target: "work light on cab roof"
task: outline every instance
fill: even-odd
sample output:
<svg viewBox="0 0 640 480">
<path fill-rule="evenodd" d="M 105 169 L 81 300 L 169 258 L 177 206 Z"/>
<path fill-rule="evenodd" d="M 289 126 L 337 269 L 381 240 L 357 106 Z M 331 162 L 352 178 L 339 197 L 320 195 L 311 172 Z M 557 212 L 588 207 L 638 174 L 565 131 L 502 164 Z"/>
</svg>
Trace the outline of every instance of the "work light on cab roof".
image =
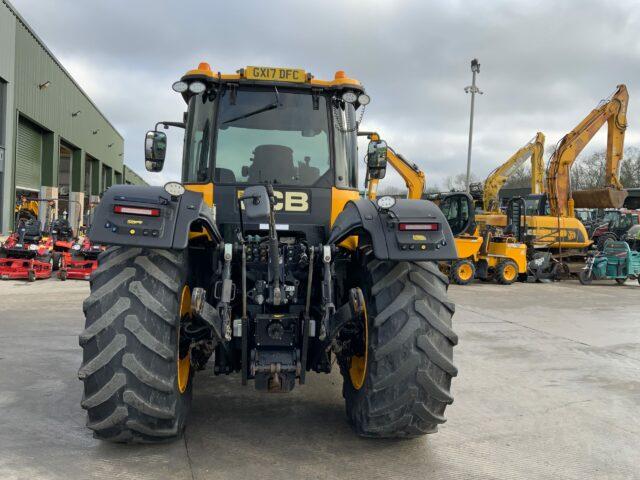
<svg viewBox="0 0 640 480">
<path fill-rule="evenodd" d="M 351 78 L 342 70 L 335 71 L 334 80 L 323 80 L 317 79 L 311 74 L 302 69 L 292 68 L 253 66 L 248 66 L 239 70 L 233 74 L 214 73 L 209 64 L 205 62 L 201 62 L 196 69 L 190 70 L 179 80 L 172 85 L 173 90 L 188 98 L 192 94 L 198 94 L 207 90 L 211 84 L 234 81 L 241 83 L 254 84 L 258 85 L 267 83 L 276 84 L 295 84 L 299 86 L 314 88 L 325 88 L 337 90 L 341 92 L 337 97 L 348 103 L 353 104 L 357 107 L 367 105 L 370 101 L 370 97 L 365 93 L 362 85 L 358 80 Z"/>
</svg>

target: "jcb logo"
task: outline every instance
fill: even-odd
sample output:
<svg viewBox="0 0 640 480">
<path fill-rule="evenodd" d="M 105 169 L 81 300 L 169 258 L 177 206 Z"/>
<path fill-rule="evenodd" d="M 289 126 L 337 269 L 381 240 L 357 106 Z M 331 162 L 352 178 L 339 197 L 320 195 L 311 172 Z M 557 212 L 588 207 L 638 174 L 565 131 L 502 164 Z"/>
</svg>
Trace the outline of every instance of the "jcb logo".
<svg viewBox="0 0 640 480">
<path fill-rule="evenodd" d="M 309 212 L 309 195 L 307 192 L 299 191 L 287 191 L 283 192 L 274 190 L 275 204 L 274 211 L 297 212 Z M 237 193 L 238 199 L 242 196 L 245 190 L 238 190 Z M 244 205 L 242 205 L 242 209 L 244 210 Z"/>
</svg>

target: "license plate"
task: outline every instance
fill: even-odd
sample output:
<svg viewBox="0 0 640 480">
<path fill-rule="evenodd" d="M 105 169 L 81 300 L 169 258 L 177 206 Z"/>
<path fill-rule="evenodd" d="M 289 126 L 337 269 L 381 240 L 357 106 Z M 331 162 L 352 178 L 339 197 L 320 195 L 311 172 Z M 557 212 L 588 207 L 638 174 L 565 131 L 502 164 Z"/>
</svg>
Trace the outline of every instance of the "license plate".
<svg viewBox="0 0 640 480">
<path fill-rule="evenodd" d="M 300 83 L 304 83 L 306 80 L 306 72 L 302 69 L 291 69 L 271 67 L 249 66 L 245 68 L 245 77 L 250 80 L 272 81 L 276 81 Z"/>
</svg>

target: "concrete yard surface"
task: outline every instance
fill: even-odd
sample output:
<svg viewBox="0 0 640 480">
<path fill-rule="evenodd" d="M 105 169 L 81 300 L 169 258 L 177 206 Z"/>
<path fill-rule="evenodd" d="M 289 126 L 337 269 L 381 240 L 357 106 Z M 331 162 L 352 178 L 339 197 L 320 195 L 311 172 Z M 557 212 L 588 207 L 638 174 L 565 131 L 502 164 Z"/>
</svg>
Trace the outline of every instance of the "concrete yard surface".
<svg viewBox="0 0 640 480">
<path fill-rule="evenodd" d="M 34 282 L 0 281 L 0 479 L 316 479 L 640 479 L 640 284 L 630 281 L 622 287 L 610 281 L 583 287 L 574 281 L 552 284 L 517 284 L 510 286 L 478 283 L 464 287 L 451 287 L 450 293 L 458 308 L 453 323 L 461 339 L 454 356 L 460 373 L 452 385 L 455 401 L 446 411 L 447 421 L 436 435 L 405 441 L 363 439 L 355 436 L 345 419 L 338 368 L 330 375 L 308 374 L 307 383 L 288 395 L 257 394 L 252 385 L 241 387 L 239 376 L 215 377 L 210 369 L 197 375 L 191 416 L 184 439 L 170 444 L 137 446 L 110 445 L 94 439 L 84 425 L 86 416 L 80 406 L 82 386 L 76 375 L 82 358 L 77 336 L 83 327 L 82 301 L 88 292 L 88 282 L 50 280 Z"/>
</svg>

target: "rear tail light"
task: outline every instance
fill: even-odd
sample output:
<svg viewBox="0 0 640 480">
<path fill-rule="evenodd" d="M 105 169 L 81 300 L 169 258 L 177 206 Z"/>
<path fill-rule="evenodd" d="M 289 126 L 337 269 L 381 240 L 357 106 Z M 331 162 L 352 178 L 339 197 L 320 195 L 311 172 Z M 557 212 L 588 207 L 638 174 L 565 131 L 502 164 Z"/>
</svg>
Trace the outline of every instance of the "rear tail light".
<svg viewBox="0 0 640 480">
<path fill-rule="evenodd" d="M 156 217 L 160 216 L 160 209 L 153 208 L 137 207 L 128 206 L 120 205 L 114 205 L 114 213 L 147 216 L 152 216 Z"/>
<path fill-rule="evenodd" d="M 440 228 L 440 223 L 399 223 L 399 231 L 438 231 Z"/>
</svg>

